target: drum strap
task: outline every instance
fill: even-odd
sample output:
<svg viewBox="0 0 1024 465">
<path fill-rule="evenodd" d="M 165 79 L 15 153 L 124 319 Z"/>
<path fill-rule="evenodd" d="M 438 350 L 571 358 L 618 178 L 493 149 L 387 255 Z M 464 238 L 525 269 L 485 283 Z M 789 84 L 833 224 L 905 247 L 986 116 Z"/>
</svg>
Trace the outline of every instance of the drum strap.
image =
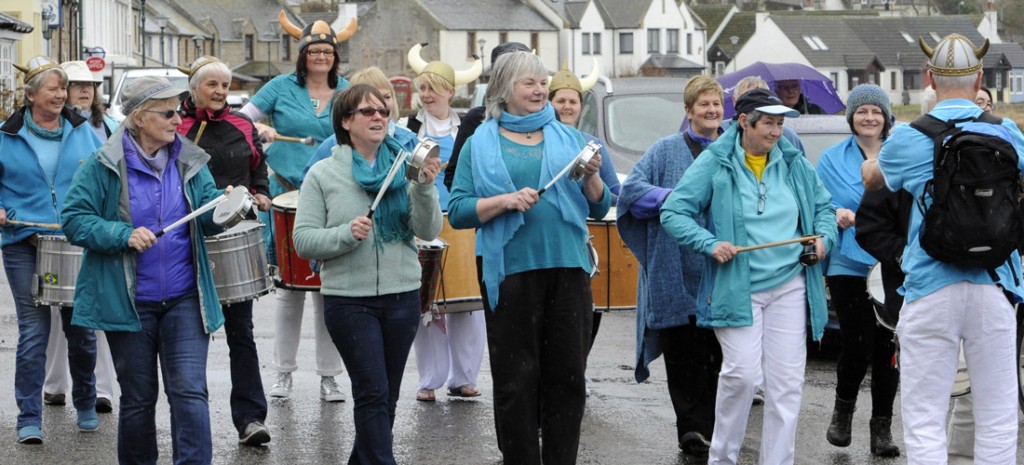
<svg viewBox="0 0 1024 465">
<path fill-rule="evenodd" d="M 278 182 L 289 191 L 299 190 L 298 188 L 289 182 L 284 178 L 275 172 L 273 175 Z"/>
</svg>

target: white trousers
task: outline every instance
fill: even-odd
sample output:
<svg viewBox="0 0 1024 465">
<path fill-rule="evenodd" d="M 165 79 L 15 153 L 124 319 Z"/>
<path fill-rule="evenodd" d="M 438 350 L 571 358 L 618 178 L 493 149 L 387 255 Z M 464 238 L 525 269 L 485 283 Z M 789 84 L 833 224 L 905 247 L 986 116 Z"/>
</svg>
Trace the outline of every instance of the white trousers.
<svg viewBox="0 0 1024 465">
<path fill-rule="evenodd" d="M 900 377 L 904 436 L 909 464 L 943 465 L 948 463 L 945 424 L 949 396 L 957 369 L 959 348 L 962 340 L 972 389 L 975 425 L 974 463 L 978 465 L 1016 465 L 1017 403 L 1015 334 L 1016 321 L 1013 308 L 997 286 L 959 282 L 942 288 L 903 307 L 897 329 L 900 345 Z"/>
<path fill-rule="evenodd" d="M 69 394 L 71 389 L 71 381 L 67 349 L 67 340 L 63 331 L 60 307 L 51 306 L 51 326 L 46 351 L 45 378 L 43 392 L 51 394 Z M 110 350 L 103 331 L 95 331 L 96 337 L 96 353 L 95 380 L 96 394 L 97 398 L 105 398 L 112 401 L 116 399 L 114 391 L 115 372 Z"/>
<path fill-rule="evenodd" d="M 722 349 L 723 361 L 718 383 L 714 428 L 708 465 L 736 464 L 746 431 L 752 397 L 763 376 L 765 397 L 760 460 L 760 465 L 781 465 L 794 463 L 797 420 L 800 409 L 806 362 L 806 340 L 807 308 L 804 274 L 800 273 L 792 280 L 774 289 L 752 294 L 753 326 L 744 327 L 714 328 Z"/>
<path fill-rule="evenodd" d="M 447 332 L 442 332 L 435 322 L 426 326 L 420 325 L 414 340 L 417 367 L 419 375 L 418 389 L 438 389 L 447 382 L 448 388 L 456 388 L 467 385 L 475 388 L 486 343 L 486 326 L 484 310 L 469 312 L 455 313 L 443 315 Z"/>
<path fill-rule="evenodd" d="M 276 292 L 275 332 L 274 343 L 273 368 L 279 372 L 293 372 L 298 369 L 297 356 L 301 335 L 301 328 L 306 297 L 310 295 L 313 305 L 313 317 L 316 358 L 316 373 L 321 376 L 337 376 L 343 372 L 343 364 L 339 353 L 330 336 L 324 323 L 323 296 L 318 292 L 294 291 L 278 288 Z"/>
</svg>

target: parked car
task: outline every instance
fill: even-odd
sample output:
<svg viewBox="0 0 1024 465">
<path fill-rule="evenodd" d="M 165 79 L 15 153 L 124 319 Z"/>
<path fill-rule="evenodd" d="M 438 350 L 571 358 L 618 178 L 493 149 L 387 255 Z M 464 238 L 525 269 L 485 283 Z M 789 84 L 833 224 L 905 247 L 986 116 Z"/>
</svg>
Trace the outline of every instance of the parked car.
<svg viewBox="0 0 1024 465">
<path fill-rule="evenodd" d="M 164 76 L 176 87 L 184 91 L 188 90 L 188 76 L 175 68 L 138 68 L 124 71 L 113 92 L 109 101 L 108 115 L 120 123 L 126 116 L 121 112 L 122 100 L 121 102 L 122 91 L 126 85 L 133 80 L 143 76 Z"/>
</svg>

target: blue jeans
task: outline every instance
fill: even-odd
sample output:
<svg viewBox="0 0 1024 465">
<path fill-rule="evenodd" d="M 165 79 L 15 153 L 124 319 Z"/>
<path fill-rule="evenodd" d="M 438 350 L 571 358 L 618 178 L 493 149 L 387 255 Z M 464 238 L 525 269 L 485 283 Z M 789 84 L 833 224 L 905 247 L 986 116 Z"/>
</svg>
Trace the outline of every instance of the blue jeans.
<svg viewBox="0 0 1024 465">
<path fill-rule="evenodd" d="M 51 314 L 49 306 L 36 305 L 31 294 L 36 264 L 36 247 L 25 241 L 5 246 L 2 250 L 4 269 L 14 298 L 19 330 L 14 381 L 16 402 L 20 411 L 17 420 L 17 427 L 41 426 L 42 392 L 45 375 L 46 348 L 51 324 Z M 96 341 L 93 330 L 71 325 L 72 307 L 61 308 L 63 328 L 68 342 L 68 356 L 72 379 L 72 399 L 76 410 L 89 410 L 94 408 L 96 395 L 94 370 L 96 361 Z"/>
<path fill-rule="evenodd" d="M 155 416 L 159 387 L 157 369 L 158 356 L 166 396 L 170 405 L 173 464 L 209 464 L 212 460 L 212 443 L 206 377 L 206 369 L 209 340 L 200 313 L 198 294 L 193 293 L 167 302 L 135 302 L 142 329 L 138 332 L 106 332 L 121 390 L 118 432 L 118 461 L 123 464 L 155 464 L 158 457 Z"/>
<path fill-rule="evenodd" d="M 249 300 L 223 306 L 225 321 L 224 328 L 229 351 L 231 383 L 231 392 L 230 403 L 233 423 L 240 434 L 244 433 L 246 426 L 255 421 L 265 422 L 268 407 L 261 380 L 259 359 L 253 333 L 252 309 L 253 301 Z"/>
<path fill-rule="evenodd" d="M 348 465 L 394 464 L 392 428 L 404 370 L 418 326 L 419 318 L 419 290 L 374 297 L 354 298 L 324 295 L 324 320 L 330 334 L 341 355 L 350 377 L 354 402 L 354 419 L 356 434 L 353 450 Z"/>
</svg>

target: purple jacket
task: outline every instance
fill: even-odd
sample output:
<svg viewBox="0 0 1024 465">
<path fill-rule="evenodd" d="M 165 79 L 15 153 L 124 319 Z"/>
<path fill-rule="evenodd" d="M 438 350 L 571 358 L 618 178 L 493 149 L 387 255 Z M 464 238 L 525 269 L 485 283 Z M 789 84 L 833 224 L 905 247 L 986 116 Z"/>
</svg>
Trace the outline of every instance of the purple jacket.
<svg viewBox="0 0 1024 465">
<path fill-rule="evenodd" d="M 181 149 L 181 142 L 177 138 L 168 147 L 168 162 L 162 178 L 158 178 L 151 168 L 142 160 L 129 133 L 125 130 L 123 144 L 127 169 L 130 206 L 133 228 L 145 227 L 155 233 L 168 225 L 189 214 L 190 210 L 182 188 L 183 184 L 176 162 Z M 196 290 L 196 276 L 192 256 L 192 246 L 188 227 L 178 227 L 168 232 L 159 239 L 155 246 L 137 255 L 137 277 L 136 300 L 146 302 L 157 302 L 177 298 Z"/>
</svg>

